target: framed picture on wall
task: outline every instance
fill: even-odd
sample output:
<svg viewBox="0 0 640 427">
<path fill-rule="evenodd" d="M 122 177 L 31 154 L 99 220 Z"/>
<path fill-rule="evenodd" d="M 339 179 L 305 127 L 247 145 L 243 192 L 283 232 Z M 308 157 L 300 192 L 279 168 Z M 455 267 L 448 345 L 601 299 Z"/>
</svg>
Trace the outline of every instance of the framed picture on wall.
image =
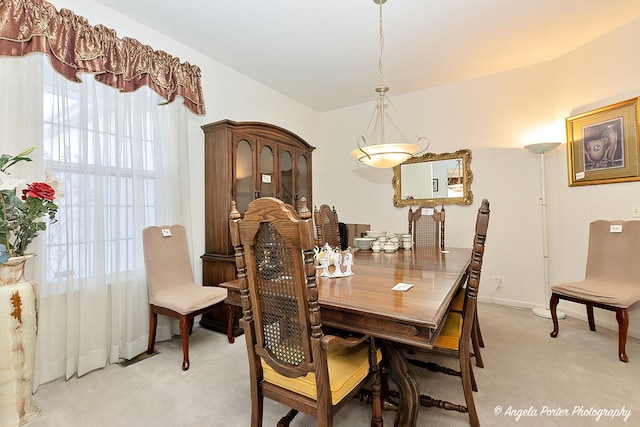
<svg viewBox="0 0 640 427">
<path fill-rule="evenodd" d="M 438 192 L 439 190 L 439 184 L 438 179 L 432 179 L 432 191 L 434 192 Z"/>
<path fill-rule="evenodd" d="M 638 114 L 638 105 L 640 98 L 634 98 L 570 117 L 566 120 L 568 172 L 569 186 L 600 184 L 640 180 L 640 152 L 638 132 L 639 119 Z"/>
</svg>

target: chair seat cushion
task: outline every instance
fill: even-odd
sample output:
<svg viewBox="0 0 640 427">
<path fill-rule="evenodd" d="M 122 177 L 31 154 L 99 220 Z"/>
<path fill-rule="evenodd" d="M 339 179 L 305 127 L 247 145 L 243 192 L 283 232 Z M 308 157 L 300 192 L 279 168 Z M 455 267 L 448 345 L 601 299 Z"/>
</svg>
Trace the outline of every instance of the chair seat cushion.
<svg viewBox="0 0 640 427">
<path fill-rule="evenodd" d="M 434 344 L 435 347 L 453 350 L 459 350 L 459 342 L 462 331 L 463 321 L 462 313 L 450 312 L 447 317 L 444 325 Z"/>
<path fill-rule="evenodd" d="M 579 282 L 574 282 L 558 284 L 551 287 L 552 292 L 559 294 L 615 307 L 623 308 L 627 308 L 640 300 L 640 284 L 634 283 L 619 283 L 590 279 Z"/>
<path fill-rule="evenodd" d="M 461 288 L 456 295 L 451 305 L 451 311 L 458 312 L 463 312 L 465 294 L 466 290 L 465 288 Z"/>
<path fill-rule="evenodd" d="M 202 286 L 193 284 L 191 285 L 184 285 L 177 287 L 164 290 L 150 297 L 149 303 L 158 306 L 164 307 L 182 314 L 188 314 L 198 310 L 218 303 L 224 300 L 227 296 L 227 290 L 216 286 Z"/>
<path fill-rule="evenodd" d="M 352 348 L 345 348 L 332 351 L 327 356 L 327 360 L 332 401 L 334 405 L 338 403 L 352 391 L 369 373 L 369 344 L 363 344 Z M 317 399 L 316 378 L 312 372 L 302 377 L 292 378 L 286 377 L 278 373 L 262 360 L 263 375 L 264 381 L 295 392 L 315 400 Z M 378 363 L 383 358 L 379 349 L 377 355 Z"/>
</svg>

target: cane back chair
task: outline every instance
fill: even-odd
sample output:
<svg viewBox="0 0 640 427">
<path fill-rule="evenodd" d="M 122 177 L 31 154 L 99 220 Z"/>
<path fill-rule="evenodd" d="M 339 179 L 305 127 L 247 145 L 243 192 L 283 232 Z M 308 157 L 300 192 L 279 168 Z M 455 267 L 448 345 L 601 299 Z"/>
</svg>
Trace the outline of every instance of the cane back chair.
<svg viewBox="0 0 640 427">
<path fill-rule="evenodd" d="M 414 212 L 410 206 L 408 214 L 409 233 L 412 234 L 414 247 L 419 248 L 438 248 L 443 252 L 445 249 L 445 210 L 443 205 L 440 210 L 427 206 L 417 207 Z"/>
<path fill-rule="evenodd" d="M 483 199 L 477 215 L 471 261 L 464 290 L 465 295 L 462 313 L 451 311 L 450 310 L 436 340 L 432 352 L 457 358 L 459 362 L 459 371 L 441 367 L 433 363 L 415 359 L 408 359 L 409 363 L 437 372 L 441 372 L 461 377 L 466 406 L 435 399 L 428 396 L 421 396 L 420 401 L 421 405 L 462 412 L 468 412 L 470 423 L 473 427 L 479 427 L 479 421 L 473 397 L 473 393 L 477 388 L 470 359 L 471 351 L 470 347 L 477 305 L 477 299 L 489 220 L 490 212 L 488 200 Z M 424 352 L 427 356 L 429 352 Z"/>
<path fill-rule="evenodd" d="M 328 206 L 330 205 L 322 204 L 319 209 L 314 207 L 314 219 L 318 241 L 318 246 L 321 247 L 328 243 L 331 248 L 341 247 L 341 243 L 339 227 L 338 215 L 334 207 L 333 209 Z"/>
<path fill-rule="evenodd" d="M 378 371 L 381 354 L 376 349 L 372 337 L 344 338 L 324 334 L 320 321 L 314 252 L 313 228 L 310 212 L 303 197 L 299 218 L 291 206 L 275 198 L 265 197 L 252 201 L 242 220 L 233 201 L 230 216 L 231 239 L 235 250 L 237 273 L 240 281 L 243 316 L 241 320 L 248 352 L 251 390 L 251 427 L 262 426 L 263 397 L 277 401 L 294 409 L 277 425 L 288 425 L 298 411 L 317 417 L 319 426 L 332 426 L 334 413 L 371 380 L 372 410 L 371 426 L 382 426 L 380 391 L 381 387 Z"/>
</svg>

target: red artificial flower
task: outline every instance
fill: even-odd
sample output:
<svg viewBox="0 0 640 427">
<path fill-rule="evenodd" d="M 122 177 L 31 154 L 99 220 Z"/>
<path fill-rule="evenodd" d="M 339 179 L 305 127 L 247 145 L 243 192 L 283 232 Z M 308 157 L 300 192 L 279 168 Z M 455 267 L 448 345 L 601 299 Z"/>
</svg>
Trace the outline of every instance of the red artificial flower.
<svg viewBox="0 0 640 427">
<path fill-rule="evenodd" d="M 23 194 L 22 199 L 25 200 L 29 197 L 29 198 L 33 198 L 42 199 L 50 201 L 54 201 L 55 195 L 55 191 L 53 187 L 46 183 L 42 182 L 33 182 L 35 183 L 28 184 L 26 189 L 22 190 Z"/>
</svg>

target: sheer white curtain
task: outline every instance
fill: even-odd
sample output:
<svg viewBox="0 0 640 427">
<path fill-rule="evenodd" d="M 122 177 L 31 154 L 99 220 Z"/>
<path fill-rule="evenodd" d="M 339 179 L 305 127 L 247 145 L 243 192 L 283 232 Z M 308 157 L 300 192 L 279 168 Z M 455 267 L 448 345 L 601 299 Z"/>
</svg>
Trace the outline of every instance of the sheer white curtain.
<svg viewBox="0 0 640 427">
<path fill-rule="evenodd" d="M 39 285 L 40 302 L 38 344 L 34 386 L 64 376 L 81 375 L 124 358 L 129 359 L 146 350 L 148 335 L 148 305 L 141 239 L 142 228 L 154 224 L 187 223 L 189 218 L 186 129 L 186 110 L 179 104 L 157 105 L 162 101 L 147 87 L 126 95 L 95 81 L 91 75 L 85 75 L 81 84 L 71 82 L 53 72 L 41 55 L 31 55 L 25 58 L 3 58 L 0 67 L 2 75 L 2 116 L 16 126 L 8 135 L 2 134 L 2 141 L 9 140 L 13 144 L 2 151 L 14 154 L 29 146 L 35 145 L 33 171 L 48 170 L 63 182 L 64 197 L 55 200 L 59 207 L 58 222 L 50 226 L 31 250 L 39 254 L 33 274 Z M 158 330 L 158 340 L 171 337 L 170 324 L 166 318 Z"/>
</svg>

